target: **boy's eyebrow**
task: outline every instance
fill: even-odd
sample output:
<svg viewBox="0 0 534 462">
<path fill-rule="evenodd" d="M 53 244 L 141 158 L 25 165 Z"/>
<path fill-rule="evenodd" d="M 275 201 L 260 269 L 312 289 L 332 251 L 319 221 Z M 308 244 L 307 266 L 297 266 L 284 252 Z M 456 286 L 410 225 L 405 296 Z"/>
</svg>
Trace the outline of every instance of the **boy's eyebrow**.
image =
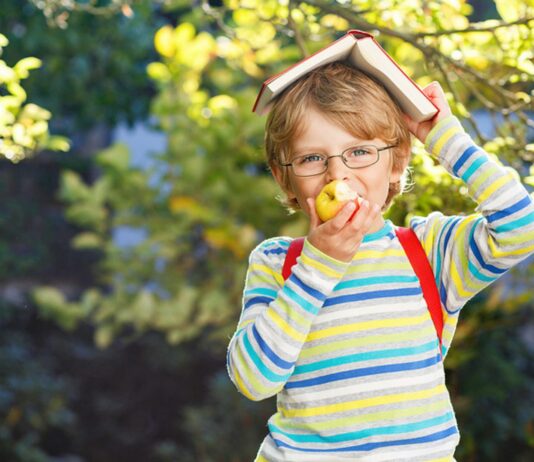
<svg viewBox="0 0 534 462">
<path fill-rule="evenodd" d="M 323 152 L 328 150 L 328 146 L 316 147 L 318 146 L 303 146 L 292 150 L 292 154 L 296 155 L 308 153 L 316 153 Z M 363 140 L 354 138 L 355 139 L 343 145 L 344 147 L 338 152 L 340 153 L 345 150 L 351 147 L 364 145 L 371 144 L 376 144 L 374 140 Z"/>
</svg>

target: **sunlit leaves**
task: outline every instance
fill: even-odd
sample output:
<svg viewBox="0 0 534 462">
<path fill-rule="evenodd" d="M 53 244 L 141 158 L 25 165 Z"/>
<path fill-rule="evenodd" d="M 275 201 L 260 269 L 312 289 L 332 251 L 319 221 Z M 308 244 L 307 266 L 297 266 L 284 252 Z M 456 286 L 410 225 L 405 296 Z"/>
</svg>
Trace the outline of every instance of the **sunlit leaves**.
<svg viewBox="0 0 534 462">
<path fill-rule="evenodd" d="M 12 68 L 4 61 L 0 59 L 0 155 L 14 162 L 18 162 L 41 149 L 49 149 L 65 151 L 69 150 L 69 144 L 66 138 L 50 136 L 48 129 L 48 122 L 51 116 L 50 112 L 32 103 L 26 103 L 27 96 L 21 82 L 29 76 L 30 71 L 41 67 L 41 61 L 36 58 L 28 57 L 20 60 Z M 0 34 L 0 56 L 3 47 L 7 46 L 8 42 L 6 37 Z"/>
<path fill-rule="evenodd" d="M 515 21 L 530 14 L 532 17 L 532 11 L 534 8 L 534 2 L 531 0 L 495 0 L 495 4 L 500 15 L 503 19 L 509 22 Z"/>
</svg>

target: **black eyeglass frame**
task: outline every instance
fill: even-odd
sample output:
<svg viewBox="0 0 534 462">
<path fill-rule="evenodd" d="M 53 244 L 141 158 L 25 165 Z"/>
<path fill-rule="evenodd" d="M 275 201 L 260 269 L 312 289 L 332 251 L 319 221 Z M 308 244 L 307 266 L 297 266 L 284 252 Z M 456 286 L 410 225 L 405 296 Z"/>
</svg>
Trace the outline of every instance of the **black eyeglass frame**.
<svg viewBox="0 0 534 462">
<path fill-rule="evenodd" d="M 308 175 L 300 175 L 296 174 L 294 170 L 293 163 L 296 159 L 291 162 L 287 163 L 283 163 L 279 162 L 279 165 L 283 167 L 292 167 L 295 176 L 302 177 L 309 177 L 319 175 L 325 172 L 328 168 L 328 163 L 329 159 L 337 157 L 341 157 L 344 165 L 351 169 L 361 169 L 369 167 L 376 164 L 380 158 L 380 152 L 389 149 L 397 147 L 399 145 L 390 145 L 379 148 L 373 145 L 361 145 L 359 146 L 353 146 L 348 148 L 341 153 L 336 155 L 328 156 L 324 159 L 324 169 L 320 172 Z M 348 165 L 345 159 L 344 154 L 347 152 L 356 148 L 365 148 L 367 147 L 371 147 L 377 150 L 377 155 L 376 160 L 372 163 L 364 166 L 356 167 L 352 167 Z M 297 156 L 297 159 L 301 157 L 315 154 L 321 156 L 321 154 L 315 153 L 308 154 L 304 154 L 301 156 Z"/>
</svg>

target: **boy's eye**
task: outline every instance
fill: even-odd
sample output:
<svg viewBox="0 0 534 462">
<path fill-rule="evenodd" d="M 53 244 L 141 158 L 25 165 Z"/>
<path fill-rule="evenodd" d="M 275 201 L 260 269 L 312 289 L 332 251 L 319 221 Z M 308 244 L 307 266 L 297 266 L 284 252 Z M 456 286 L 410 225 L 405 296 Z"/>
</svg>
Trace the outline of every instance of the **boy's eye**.
<svg viewBox="0 0 534 462">
<path fill-rule="evenodd" d="M 301 156 L 295 159 L 296 163 L 299 164 L 312 163 L 323 162 L 324 160 L 323 156 L 322 156 L 318 154 L 310 154 Z"/>
<path fill-rule="evenodd" d="M 360 157 L 367 156 L 372 154 L 371 149 L 367 147 L 354 147 L 346 151 L 346 155 L 349 157 Z"/>
</svg>

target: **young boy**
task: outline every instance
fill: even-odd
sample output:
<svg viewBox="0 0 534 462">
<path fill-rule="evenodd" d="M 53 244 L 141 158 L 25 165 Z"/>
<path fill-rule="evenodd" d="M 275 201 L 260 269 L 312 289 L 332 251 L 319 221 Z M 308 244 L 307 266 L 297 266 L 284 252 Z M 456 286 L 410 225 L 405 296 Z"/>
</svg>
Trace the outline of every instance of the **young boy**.
<svg viewBox="0 0 534 462">
<path fill-rule="evenodd" d="M 445 382 L 442 357 L 450 346 L 461 307 L 475 294 L 534 250 L 534 204 L 522 184 L 474 144 L 451 113 L 440 86 L 434 82 L 423 91 L 440 110 L 433 120 L 417 124 L 405 117 L 383 88 L 362 73 L 337 62 L 318 69 L 300 79 L 279 96 L 271 110 L 266 127 L 266 150 L 272 173 L 286 195 L 286 206 L 303 210 L 311 222 L 301 255 L 285 283 L 280 273 L 291 239 L 284 236 L 266 240 L 251 253 L 240 321 L 228 350 L 228 373 L 240 392 L 254 401 L 277 395 L 277 412 L 268 420 L 269 431 L 255 460 L 260 462 L 357 461 L 451 461 L 460 437 Z M 447 217 L 437 212 L 409 223 L 420 241 L 433 270 L 440 297 L 444 323 L 442 351 L 417 278 L 394 231 L 393 224 L 381 216 L 401 188 L 402 176 L 410 157 L 410 132 L 415 135 L 451 174 L 461 178 L 479 205 L 477 215 Z M 353 203 L 348 203 L 335 217 L 322 224 L 314 208 L 314 197 L 332 180 L 343 180 L 364 199 L 355 215 Z M 364 156 L 367 161 L 355 169 L 352 156 Z"/>
</svg>

